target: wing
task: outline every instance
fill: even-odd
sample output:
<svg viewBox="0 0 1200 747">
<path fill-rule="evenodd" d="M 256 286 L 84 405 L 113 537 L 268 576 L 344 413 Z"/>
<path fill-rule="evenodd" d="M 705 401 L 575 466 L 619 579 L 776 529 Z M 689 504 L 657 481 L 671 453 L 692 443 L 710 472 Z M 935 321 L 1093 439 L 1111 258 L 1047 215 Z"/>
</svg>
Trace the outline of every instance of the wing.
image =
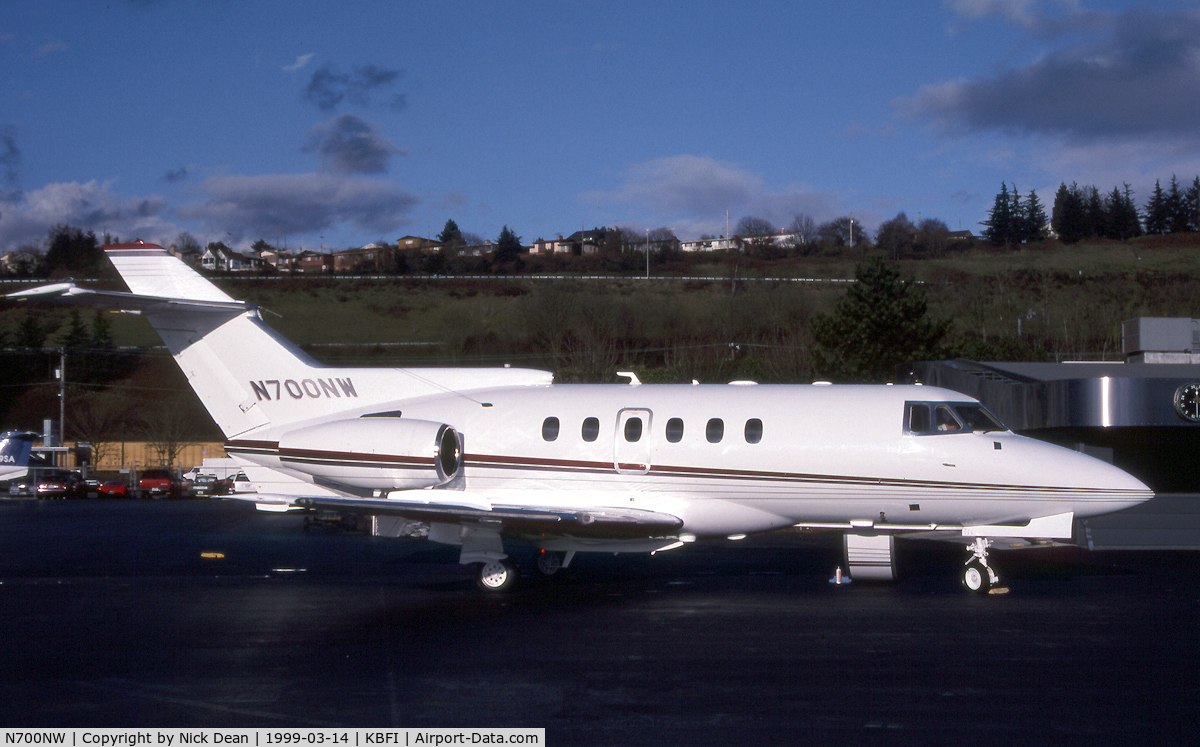
<svg viewBox="0 0 1200 747">
<path fill-rule="evenodd" d="M 684 523 L 677 517 L 663 513 L 634 509 L 597 508 L 584 510 L 565 508 L 550 508 L 513 505 L 467 506 L 391 498 L 344 497 L 325 495 L 292 496 L 260 494 L 253 499 L 262 510 L 286 510 L 291 507 L 331 510 L 349 513 L 400 517 L 413 522 L 458 524 L 489 528 L 510 536 L 566 536 L 591 539 L 642 539 L 661 536 L 677 532 Z M 417 491 L 426 494 L 439 491 Z"/>
</svg>

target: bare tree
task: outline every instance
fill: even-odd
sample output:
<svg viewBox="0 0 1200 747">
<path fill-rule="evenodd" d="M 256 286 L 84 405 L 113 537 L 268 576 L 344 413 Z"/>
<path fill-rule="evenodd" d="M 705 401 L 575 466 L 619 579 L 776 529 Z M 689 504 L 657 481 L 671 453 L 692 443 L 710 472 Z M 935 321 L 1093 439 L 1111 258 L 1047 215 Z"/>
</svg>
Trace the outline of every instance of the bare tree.
<svg viewBox="0 0 1200 747">
<path fill-rule="evenodd" d="M 133 407 L 133 397 L 124 390 L 107 390 L 98 392 L 87 391 L 73 398 L 71 412 L 72 430 L 79 441 L 85 441 L 91 443 L 92 465 L 98 464 L 116 452 L 118 445 L 125 436 L 125 427 L 129 424 Z"/>
<path fill-rule="evenodd" d="M 755 216 L 743 216 L 738 222 L 734 231 L 735 235 L 743 238 L 750 237 L 771 235 L 778 233 L 778 230 L 770 220 Z"/>
<path fill-rule="evenodd" d="M 143 420 L 143 432 L 146 440 L 163 465 L 169 467 L 175 464 L 183 449 L 190 444 L 186 439 L 189 429 L 185 419 L 182 415 L 185 409 L 179 398 L 163 399 L 154 406 Z"/>
<path fill-rule="evenodd" d="M 202 248 L 198 240 L 191 234 L 185 231 L 180 233 L 177 237 L 174 243 L 174 248 L 181 254 L 192 253 L 199 254 L 202 252 Z"/>
<path fill-rule="evenodd" d="M 805 214 L 797 214 L 785 230 L 793 236 L 792 248 L 802 255 L 808 255 L 815 247 L 818 236 L 816 221 L 810 216 Z"/>
</svg>

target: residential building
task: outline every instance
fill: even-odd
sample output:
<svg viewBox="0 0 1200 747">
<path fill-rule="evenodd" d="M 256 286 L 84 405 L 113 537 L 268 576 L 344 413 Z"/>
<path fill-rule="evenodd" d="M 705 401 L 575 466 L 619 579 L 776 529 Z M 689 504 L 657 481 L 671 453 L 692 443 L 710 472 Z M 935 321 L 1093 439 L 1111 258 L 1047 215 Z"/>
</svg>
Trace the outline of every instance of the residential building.
<svg viewBox="0 0 1200 747">
<path fill-rule="evenodd" d="M 442 247 L 440 243 L 434 240 L 410 235 L 402 237 L 398 240 L 398 249 L 403 250 L 440 251 Z"/>
<path fill-rule="evenodd" d="M 736 239 L 722 237 L 713 238 L 704 238 L 693 241 L 681 242 L 680 249 L 685 252 L 710 251 L 735 251 L 739 248 Z"/>
<path fill-rule="evenodd" d="M 204 269 L 217 272 L 250 272 L 258 269 L 258 264 L 256 260 L 219 245 L 210 244 L 200 255 L 200 266 Z"/>
</svg>

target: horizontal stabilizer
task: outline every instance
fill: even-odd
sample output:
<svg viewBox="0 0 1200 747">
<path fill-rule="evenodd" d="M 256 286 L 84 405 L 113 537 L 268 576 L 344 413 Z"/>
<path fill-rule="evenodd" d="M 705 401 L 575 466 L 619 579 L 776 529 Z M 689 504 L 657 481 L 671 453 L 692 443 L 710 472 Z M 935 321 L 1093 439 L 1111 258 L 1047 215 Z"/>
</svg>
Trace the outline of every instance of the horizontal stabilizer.
<svg viewBox="0 0 1200 747">
<path fill-rule="evenodd" d="M 32 301 L 143 313 L 158 313 L 176 311 L 217 312 L 227 314 L 235 314 L 256 309 L 255 305 L 239 301 L 217 301 L 173 298 L 114 291 L 105 291 L 81 288 L 70 282 L 40 286 L 8 294 L 6 298 L 18 301 Z"/>
</svg>

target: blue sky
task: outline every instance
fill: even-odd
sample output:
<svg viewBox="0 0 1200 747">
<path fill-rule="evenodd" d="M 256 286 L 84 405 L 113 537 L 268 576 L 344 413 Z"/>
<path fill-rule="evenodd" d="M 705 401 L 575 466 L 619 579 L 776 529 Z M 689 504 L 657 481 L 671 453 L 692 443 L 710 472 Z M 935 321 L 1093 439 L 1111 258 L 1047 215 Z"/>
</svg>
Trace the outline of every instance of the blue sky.
<svg viewBox="0 0 1200 747">
<path fill-rule="evenodd" d="M 1200 15 L 1195 4 L 1028 0 L 915 0 L 911 2 L 533 2 L 238 2 L 222 0 L 8 0 L 0 29 L 0 251 L 37 244 L 56 223 L 168 244 L 182 232 L 243 247 L 259 238 L 291 248 L 340 248 L 408 235 L 436 235 L 450 217 L 464 230 L 493 240 L 506 224 L 527 242 L 600 225 L 672 229 L 682 239 L 725 233 L 725 221 L 755 214 L 782 226 L 801 213 L 821 222 L 849 214 L 870 229 L 901 211 L 978 232 L 1002 181 L 1049 204 L 1060 181 L 1094 184 L 1104 192 L 1129 181 L 1142 205 L 1157 178 L 1189 180 L 1200 172 Z"/>
</svg>

